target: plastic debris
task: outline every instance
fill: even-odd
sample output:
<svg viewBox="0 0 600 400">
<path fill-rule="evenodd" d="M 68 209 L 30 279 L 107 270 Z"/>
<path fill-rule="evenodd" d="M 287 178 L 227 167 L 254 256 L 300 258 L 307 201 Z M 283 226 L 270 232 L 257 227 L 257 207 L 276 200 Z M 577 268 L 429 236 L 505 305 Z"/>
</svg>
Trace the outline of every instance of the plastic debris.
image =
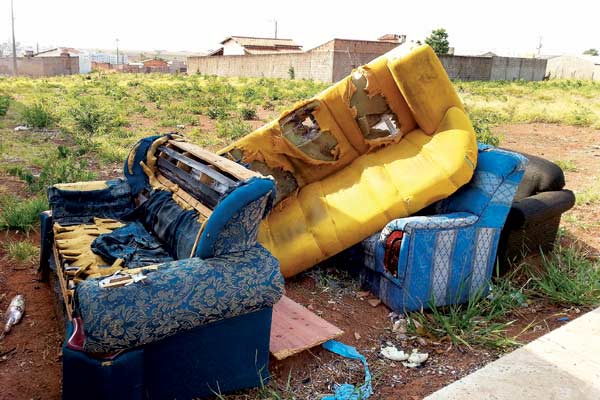
<svg viewBox="0 0 600 400">
<path fill-rule="evenodd" d="M 416 368 L 418 367 L 424 362 L 428 359 L 428 353 L 419 353 L 417 349 L 413 349 L 413 350 L 409 357 L 408 358 L 407 362 L 403 362 L 403 365 L 408 368 Z"/>
<path fill-rule="evenodd" d="M 16 295 L 11 301 L 8 308 L 6 312 L 6 320 L 4 329 L 2 333 L 0 333 L 0 340 L 8 333 L 9 333 L 12 327 L 13 326 L 19 323 L 24 313 L 25 307 L 25 300 L 23 295 Z"/>
<path fill-rule="evenodd" d="M 332 396 L 325 396 L 320 400 L 360 400 L 367 399 L 373 393 L 371 383 L 371 376 L 366 359 L 363 355 L 362 355 L 353 347 L 334 340 L 330 340 L 321 345 L 327 350 L 344 357 L 352 359 L 359 360 L 363 363 L 365 370 L 365 380 L 363 385 L 358 387 L 358 388 L 351 384 L 335 385 L 335 394 Z"/>
<path fill-rule="evenodd" d="M 407 361 L 410 355 L 402 350 L 398 350 L 395 346 L 387 346 L 382 349 L 380 353 L 386 358 L 391 360 L 394 361 Z"/>
<path fill-rule="evenodd" d="M 31 129 L 27 126 L 18 126 L 14 128 L 14 131 L 28 131 Z"/>
<path fill-rule="evenodd" d="M 562 322 L 566 322 L 570 321 L 570 318 L 569 317 L 561 317 L 556 320 Z"/>
<path fill-rule="evenodd" d="M 415 368 L 420 366 L 424 362 L 428 359 L 429 355 L 428 353 L 419 353 L 417 349 L 413 349 L 412 353 L 407 353 L 402 350 L 398 350 L 395 346 L 387 346 L 380 351 L 381 355 L 390 360 L 402 362 L 405 367 L 410 368 Z"/>
<path fill-rule="evenodd" d="M 404 319 L 398 319 L 398 320 L 394 322 L 392 330 L 393 333 L 404 334 L 406 334 L 407 330 L 407 321 Z"/>
</svg>

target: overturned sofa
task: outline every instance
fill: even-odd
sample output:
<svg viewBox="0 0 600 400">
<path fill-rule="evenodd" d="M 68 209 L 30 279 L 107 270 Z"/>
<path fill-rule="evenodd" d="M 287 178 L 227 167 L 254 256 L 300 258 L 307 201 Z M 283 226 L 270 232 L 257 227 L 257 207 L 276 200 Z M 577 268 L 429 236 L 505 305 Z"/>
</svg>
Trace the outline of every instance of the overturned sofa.
<svg viewBox="0 0 600 400">
<path fill-rule="evenodd" d="M 42 273 L 54 277 L 65 308 L 68 333 L 63 348 L 63 399 L 93 398 L 97 399 L 120 398 L 134 399 L 195 398 L 258 385 L 268 379 L 269 341 L 272 306 L 283 294 L 283 282 L 277 259 L 256 242 L 259 223 L 271 207 L 275 193 L 273 180 L 183 141 L 175 135 L 149 137 L 140 141 L 125 162 L 124 178 L 107 181 L 53 185 L 48 194 L 52 210 L 42 214 Z"/>
<path fill-rule="evenodd" d="M 274 177 L 277 189 L 276 205 L 260 227 L 258 241 L 278 259 L 284 276 L 292 276 L 352 246 L 380 230 L 392 219 L 411 215 L 434 202 L 449 196 L 470 180 L 477 163 L 477 144 L 471 123 L 441 63 L 429 46 L 421 46 L 410 51 L 400 47 L 355 70 L 352 74 L 316 96 L 297 105 L 272 122 L 223 149 L 218 153 L 251 169 Z"/>
</svg>

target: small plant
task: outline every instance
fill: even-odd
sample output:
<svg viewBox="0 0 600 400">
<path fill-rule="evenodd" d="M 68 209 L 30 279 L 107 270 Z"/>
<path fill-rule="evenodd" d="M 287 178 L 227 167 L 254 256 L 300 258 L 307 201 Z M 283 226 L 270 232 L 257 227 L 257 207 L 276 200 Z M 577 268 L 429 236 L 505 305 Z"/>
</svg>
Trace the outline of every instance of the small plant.
<svg viewBox="0 0 600 400">
<path fill-rule="evenodd" d="M 600 304 L 600 265 L 597 260 L 595 262 L 587 258 L 585 254 L 573 248 L 559 246 L 549 255 L 543 255 L 542 264 L 543 268 L 541 272 L 530 272 L 533 284 L 533 290 L 554 302 L 562 305 L 585 306 L 595 306 Z"/>
<path fill-rule="evenodd" d="M 40 103 L 35 103 L 30 106 L 26 106 L 21 113 L 21 117 L 23 118 L 23 122 L 28 126 L 32 128 L 40 129 L 49 127 L 52 124 L 53 120 L 52 116 L 45 106 Z"/>
<path fill-rule="evenodd" d="M 293 66 L 290 66 L 288 70 L 288 75 L 290 80 L 294 80 L 295 78 L 295 70 Z"/>
<path fill-rule="evenodd" d="M 430 312 L 421 313 L 417 312 L 409 314 L 409 329 L 418 334 L 429 334 L 439 338 L 447 337 L 455 344 L 460 344 L 468 346 L 475 345 L 482 345 L 494 348 L 503 348 L 518 345 L 516 338 L 507 337 L 506 332 L 512 321 L 505 321 L 507 312 L 523 304 L 525 300 L 522 290 L 514 288 L 508 280 L 503 280 L 498 283 L 492 284 L 490 294 L 484 297 L 482 292 L 476 293 L 464 304 L 457 304 L 444 307 L 430 306 Z"/>
<path fill-rule="evenodd" d="M 245 135 L 251 131 L 251 127 L 246 123 L 239 119 L 229 119 L 225 120 L 218 120 L 216 128 L 217 134 L 221 137 L 233 140 L 237 139 Z"/>
<path fill-rule="evenodd" d="M 34 245 L 28 241 L 8 241 L 2 244 L 2 247 L 6 254 L 8 258 L 19 263 L 26 263 L 32 260 L 39 252 L 39 248 Z"/>
<path fill-rule="evenodd" d="M 104 132 L 110 127 L 114 117 L 100 107 L 97 102 L 93 101 L 88 98 L 85 98 L 80 100 L 78 104 L 70 110 L 70 114 L 76 125 L 80 130 L 89 135 Z"/>
<path fill-rule="evenodd" d="M 567 172 L 575 172 L 577 171 L 577 167 L 576 163 L 572 160 L 558 160 L 554 162 L 564 171 Z"/>
<path fill-rule="evenodd" d="M 44 197 L 37 197 L 26 200 L 12 195 L 0 197 L 0 230 L 17 230 L 27 232 L 31 230 L 37 222 L 41 212 L 47 210 L 48 204 Z"/>
<path fill-rule="evenodd" d="M 255 120 L 257 117 L 257 113 L 255 108 L 254 107 L 246 106 L 242 106 L 240 109 L 240 115 L 243 120 Z"/>
<path fill-rule="evenodd" d="M 226 109 L 220 106 L 214 106 L 210 108 L 209 109 L 207 113 L 207 114 L 210 119 L 213 119 L 222 120 L 230 116 Z"/>
<path fill-rule="evenodd" d="M 10 103 L 10 99 L 9 97 L 4 95 L 0 95 L 0 117 L 1 117 L 5 116 L 8 110 Z"/>
<path fill-rule="evenodd" d="M 592 205 L 600 203 L 600 185 L 596 184 L 580 192 L 576 192 L 576 205 Z"/>
</svg>

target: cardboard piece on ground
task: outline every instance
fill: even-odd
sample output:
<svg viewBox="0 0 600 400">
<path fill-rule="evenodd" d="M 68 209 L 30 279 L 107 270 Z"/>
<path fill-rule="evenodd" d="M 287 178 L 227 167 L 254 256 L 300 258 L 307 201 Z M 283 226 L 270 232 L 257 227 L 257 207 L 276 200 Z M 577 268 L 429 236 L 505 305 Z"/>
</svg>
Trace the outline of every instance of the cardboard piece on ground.
<svg viewBox="0 0 600 400">
<path fill-rule="evenodd" d="M 293 355 L 321 344 L 329 340 L 337 337 L 343 334 L 343 331 L 318 316 L 303 306 L 297 303 L 285 296 L 283 296 L 279 302 L 273 307 L 273 315 L 270 340 L 270 351 L 277 360 L 281 360 Z"/>
</svg>

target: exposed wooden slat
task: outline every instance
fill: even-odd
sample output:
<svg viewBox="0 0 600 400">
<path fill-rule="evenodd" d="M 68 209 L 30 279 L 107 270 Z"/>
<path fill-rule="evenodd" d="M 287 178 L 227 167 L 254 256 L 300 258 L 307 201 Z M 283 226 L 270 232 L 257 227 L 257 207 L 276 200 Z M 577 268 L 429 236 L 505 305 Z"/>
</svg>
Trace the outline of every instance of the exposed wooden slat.
<svg viewBox="0 0 600 400">
<path fill-rule="evenodd" d="M 343 331 L 316 315 L 306 308 L 285 296 L 283 296 L 279 302 L 273 307 L 273 313 L 270 340 L 270 351 L 276 359 L 281 360 L 288 357 L 321 344 L 329 340 L 337 337 L 343 334 Z"/>
<path fill-rule="evenodd" d="M 199 200 L 202 203 L 211 208 L 215 207 L 221 197 L 219 193 L 212 188 L 189 175 L 168 161 L 159 158 L 158 165 L 162 174 Z"/>
<path fill-rule="evenodd" d="M 192 159 L 184 155 L 166 147 L 163 146 L 158 149 L 163 152 L 169 156 L 189 166 L 198 173 L 202 173 L 210 177 L 221 184 L 221 185 L 225 186 L 225 191 L 228 187 L 232 187 L 236 185 L 236 182 L 219 172 L 219 171 Z"/>
<path fill-rule="evenodd" d="M 169 143 L 213 165 L 230 174 L 240 180 L 245 180 L 254 177 L 259 177 L 263 175 L 246 168 L 228 159 L 219 156 L 205 150 L 200 147 L 190 143 L 170 140 Z"/>
<path fill-rule="evenodd" d="M 194 198 L 183 190 L 180 190 L 172 194 L 174 197 L 178 197 L 180 199 L 184 202 L 188 204 L 206 218 L 209 218 L 212 213 L 212 210 Z M 173 185 L 174 183 L 158 172 L 156 175 L 157 180 L 164 186 L 169 187 Z"/>
</svg>

